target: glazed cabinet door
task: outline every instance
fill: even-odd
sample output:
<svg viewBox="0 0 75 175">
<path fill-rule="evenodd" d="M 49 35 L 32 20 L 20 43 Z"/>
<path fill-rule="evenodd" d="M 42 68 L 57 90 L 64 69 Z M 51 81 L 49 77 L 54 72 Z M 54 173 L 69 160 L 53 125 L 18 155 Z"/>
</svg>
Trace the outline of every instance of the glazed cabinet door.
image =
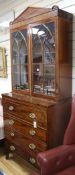
<svg viewBox="0 0 75 175">
<path fill-rule="evenodd" d="M 55 94 L 56 90 L 56 38 L 55 34 L 56 30 L 56 25 L 55 21 L 51 21 L 53 22 L 48 22 L 43 24 L 37 25 L 32 27 L 32 84 L 33 90 L 32 88 L 33 93 L 36 93 L 45 95 L 49 96 L 53 94 Z"/>
<path fill-rule="evenodd" d="M 17 31 L 13 33 L 12 34 L 12 76 L 13 74 L 12 81 L 12 85 L 14 90 L 19 91 L 17 90 L 21 91 L 20 90 L 22 91 L 30 89 L 29 88 L 28 72 L 28 42 L 27 29 L 25 29 L 23 30 Z"/>
</svg>

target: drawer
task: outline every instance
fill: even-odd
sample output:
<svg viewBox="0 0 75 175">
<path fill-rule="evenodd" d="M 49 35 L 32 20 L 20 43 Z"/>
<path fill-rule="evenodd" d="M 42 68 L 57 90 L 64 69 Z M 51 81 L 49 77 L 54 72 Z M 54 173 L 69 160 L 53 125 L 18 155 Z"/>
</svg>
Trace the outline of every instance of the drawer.
<svg viewBox="0 0 75 175">
<path fill-rule="evenodd" d="M 21 145 L 17 145 L 13 143 L 8 140 L 5 141 L 5 145 L 6 149 L 8 155 L 9 154 L 10 157 L 15 157 L 16 152 L 18 154 L 19 152 L 19 156 L 20 156 L 25 159 L 30 163 L 36 167 L 38 168 L 37 161 L 37 154 L 33 153 L 35 152 L 32 153 L 27 150 L 26 149 L 22 147 L 21 149 L 20 146 Z M 15 148 L 11 150 L 10 148 Z"/>
<path fill-rule="evenodd" d="M 46 109 L 42 108 L 43 107 L 39 108 L 41 107 L 35 105 L 31 106 L 31 104 L 27 105 L 26 103 L 25 105 L 23 104 L 24 105 L 20 104 L 11 102 L 9 102 L 7 101 L 5 106 L 4 104 L 4 111 L 5 113 L 9 113 L 10 114 L 14 116 L 12 117 L 16 117 L 21 119 L 25 121 L 25 119 L 28 123 L 32 123 L 33 126 L 34 121 L 35 119 L 39 127 L 47 127 L 47 113 Z"/>
<path fill-rule="evenodd" d="M 36 139 L 41 140 L 46 142 L 47 141 L 46 137 L 47 135 L 47 131 L 43 129 L 36 127 L 38 128 L 34 128 L 33 126 L 19 120 L 15 120 L 17 119 L 11 117 L 10 119 L 9 115 L 8 115 L 6 116 L 5 117 L 5 133 L 10 133 L 11 136 L 14 137 L 15 131 L 16 130 L 18 132 L 23 133 L 21 134 L 25 135 L 25 137 L 32 139 Z"/>
<path fill-rule="evenodd" d="M 46 143 L 38 140 L 34 140 L 34 141 L 31 139 L 26 138 L 25 136 L 20 133 L 19 133 L 15 131 L 14 139 L 10 134 L 9 132 L 6 136 L 6 140 L 8 140 L 13 143 L 17 145 L 21 145 L 21 149 L 22 147 L 28 150 L 29 151 L 36 153 L 43 151 L 44 151 L 48 148 L 47 147 Z"/>
</svg>

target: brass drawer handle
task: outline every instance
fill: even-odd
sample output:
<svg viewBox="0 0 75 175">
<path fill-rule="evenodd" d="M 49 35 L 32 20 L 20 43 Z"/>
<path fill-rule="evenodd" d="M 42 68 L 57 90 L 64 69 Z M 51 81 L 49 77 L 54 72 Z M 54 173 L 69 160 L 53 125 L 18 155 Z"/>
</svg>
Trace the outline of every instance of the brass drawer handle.
<svg viewBox="0 0 75 175">
<path fill-rule="evenodd" d="M 36 149 L 36 145 L 32 143 L 30 145 L 29 143 L 29 148 L 32 150 Z"/>
<path fill-rule="evenodd" d="M 15 147 L 12 145 L 11 144 L 10 149 L 11 151 L 15 151 Z"/>
<path fill-rule="evenodd" d="M 33 164 L 37 163 L 36 162 L 34 158 L 30 157 L 29 161 Z"/>
<path fill-rule="evenodd" d="M 9 125 L 13 125 L 14 124 L 14 120 L 12 119 L 10 120 L 9 121 Z"/>
<path fill-rule="evenodd" d="M 9 158 L 12 158 L 13 157 L 13 153 L 9 153 Z"/>
<path fill-rule="evenodd" d="M 30 135 L 34 136 L 36 134 L 35 130 L 30 130 L 29 133 Z"/>
<path fill-rule="evenodd" d="M 33 113 L 30 113 L 29 116 L 30 118 L 35 119 L 36 117 L 37 116 Z"/>
<path fill-rule="evenodd" d="M 14 107 L 13 106 L 9 106 L 9 110 L 12 111 L 14 110 Z"/>
<path fill-rule="evenodd" d="M 10 134 L 13 138 L 15 134 L 12 132 Z"/>
</svg>

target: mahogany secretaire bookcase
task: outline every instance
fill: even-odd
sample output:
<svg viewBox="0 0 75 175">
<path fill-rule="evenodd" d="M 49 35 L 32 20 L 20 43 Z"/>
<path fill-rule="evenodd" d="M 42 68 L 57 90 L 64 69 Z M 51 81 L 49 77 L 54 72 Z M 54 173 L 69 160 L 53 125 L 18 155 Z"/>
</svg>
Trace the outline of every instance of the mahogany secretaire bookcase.
<svg viewBox="0 0 75 175">
<path fill-rule="evenodd" d="M 63 139 L 64 132 L 68 122 L 71 110 L 72 83 L 72 14 L 64 11 L 55 6 L 51 9 L 47 8 L 37 8 L 29 7 L 18 17 L 14 21 L 10 23 L 10 29 L 11 51 L 12 73 L 12 92 L 7 94 L 2 94 L 3 114 L 5 122 L 5 141 L 6 157 L 15 156 L 16 153 L 26 160 L 30 162 L 37 167 L 36 159 L 38 152 L 40 152 L 54 147 L 61 144 Z"/>
</svg>

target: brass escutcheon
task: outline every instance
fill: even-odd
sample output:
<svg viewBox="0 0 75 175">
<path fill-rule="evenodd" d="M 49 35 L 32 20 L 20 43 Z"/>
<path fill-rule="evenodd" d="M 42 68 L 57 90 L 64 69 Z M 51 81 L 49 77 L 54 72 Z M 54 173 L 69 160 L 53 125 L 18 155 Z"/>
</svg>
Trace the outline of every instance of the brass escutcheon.
<svg viewBox="0 0 75 175">
<path fill-rule="evenodd" d="M 9 120 L 9 125 L 13 125 L 14 124 L 14 120 L 12 119 Z"/>
<path fill-rule="evenodd" d="M 30 130 L 29 133 L 30 135 L 34 136 L 36 134 L 35 130 Z"/>
<path fill-rule="evenodd" d="M 33 164 L 37 163 L 36 162 L 34 158 L 30 157 L 29 161 Z"/>
<path fill-rule="evenodd" d="M 29 117 L 33 119 L 37 117 L 36 116 L 34 113 L 30 113 L 29 116 Z"/>
<path fill-rule="evenodd" d="M 15 136 L 13 135 L 15 135 L 12 131 L 10 135 L 13 137 Z"/>
<path fill-rule="evenodd" d="M 9 106 L 9 110 L 12 111 L 13 111 L 14 107 L 13 106 Z"/>
<path fill-rule="evenodd" d="M 12 145 L 11 144 L 10 149 L 11 151 L 15 151 L 15 147 Z"/>
<path fill-rule="evenodd" d="M 29 147 L 32 151 L 33 150 L 36 148 L 36 145 L 32 143 L 30 145 L 29 143 Z"/>
</svg>

